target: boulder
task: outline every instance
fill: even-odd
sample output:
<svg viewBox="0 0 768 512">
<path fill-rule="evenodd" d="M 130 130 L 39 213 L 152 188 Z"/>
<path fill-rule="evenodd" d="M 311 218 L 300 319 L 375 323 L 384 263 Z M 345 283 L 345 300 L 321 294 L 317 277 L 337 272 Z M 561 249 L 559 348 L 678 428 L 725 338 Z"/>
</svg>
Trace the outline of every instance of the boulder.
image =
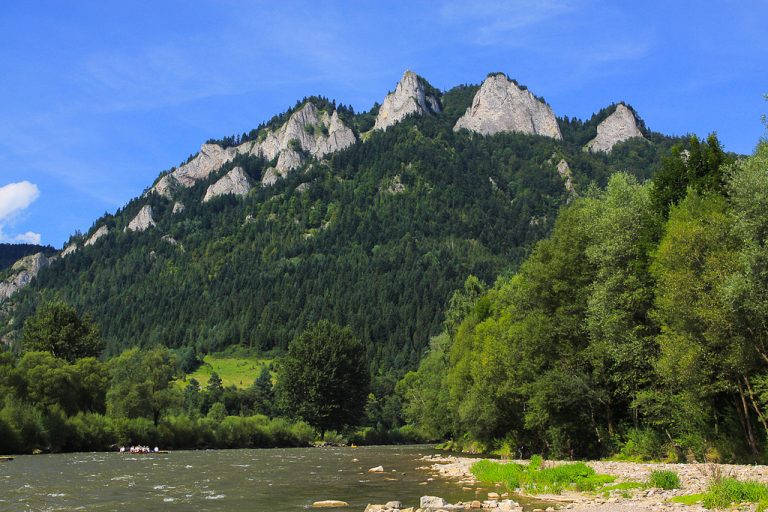
<svg viewBox="0 0 768 512">
<path fill-rule="evenodd" d="M 597 136 L 586 144 L 586 149 L 593 152 L 610 152 L 617 143 L 622 142 L 631 138 L 643 137 L 642 132 L 638 129 L 636 118 L 630 109 L 625 105 L 621 103 L 616 106 L 615 111 L 600 123 L 597 128 Z"/>
<path fill-rule="evenodd" d="M 428 94 L 429 83 L 408 69 L 397 85 L 395 91 L 386 96 L 379 110 L 374 126 L 374 130 L 385 130 L 389 127 L 401 121 L 409 115 L 424 115 L 428 113 L 440 113 L 440 106 L 438 98 L 433 94 Z"/>
<path fill-rule="evenodd" d="M 312 505 L 313 508 L 335 508 L 348 507 L 349 503 L 343 501 L 337 500 L 322 500 L 320 501 L 315 501 Z"/>
<path fill-rule="evenodd" d="M 474 97 L 472 104 L 454 126 L 454 130 L 466 129 L 485 135 L 491 135 L 503 132 L 516 132 L 541 135 L 557 139 L 563 139 L 553 111 L 547 104 L 539 100 L 529 91 L 522 88 L 503 74 L 494 74 L 486 79 Z"/>
<path fill-rule="evenodd" d="M 439 508 L 446 507 L 448 504 L 444 498 L 433 496 L 422 496 L 420 499 L 420 508 Z"/>
<path fill-rule="evenodd" d="M 383 473 L 384 471 L 383 465 L 382 467 L 381 465 L 379 466 L 373 467 L 368 470 L 369 473 Z"/>
</svg>

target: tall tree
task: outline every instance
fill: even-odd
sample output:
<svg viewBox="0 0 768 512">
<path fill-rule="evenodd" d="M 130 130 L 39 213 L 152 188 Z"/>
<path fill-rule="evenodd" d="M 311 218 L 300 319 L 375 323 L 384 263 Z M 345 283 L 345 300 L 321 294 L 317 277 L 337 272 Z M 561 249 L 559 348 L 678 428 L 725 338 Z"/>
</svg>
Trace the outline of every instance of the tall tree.
<svg viewBox="0 0 768 512">
<path fill-rule="evenodd" d="M 63 302 L 48 302 L 39 307 L 34 315 L 27 319 L 24 325 L 22 340 L 23 346 L 27 351 L 43 351 L 50 352 L 55 356 L 73 363 L 78 358 L 99 356 L 104 348 L 104 344 L 97 327 L 87 316 L 81 318 L 74 307 L 70 306 Z"/>
<path fill-rule="evenodd" d="M 364 347 L 348 327 L 341 327 L 324 320 L 308 328 L 290 343 L 287 354 L 279 363 L 276 391 L 280 406 L 283 410 L 308 422 L 323 433 L 330 429 L 339 429 L 347 425 L 354 425 L 360 420 L 365 406 L 369 387 L 369 375 L 364 356 Z"/>
</svg>

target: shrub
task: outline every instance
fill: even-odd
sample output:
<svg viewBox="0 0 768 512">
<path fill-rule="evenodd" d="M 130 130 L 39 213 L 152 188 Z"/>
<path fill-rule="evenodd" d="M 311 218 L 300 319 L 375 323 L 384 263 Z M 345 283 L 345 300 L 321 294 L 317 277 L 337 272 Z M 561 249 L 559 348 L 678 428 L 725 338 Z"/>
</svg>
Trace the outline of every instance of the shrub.
<svg viewBox="0 0 768 512">
<path fill-rule="evenodd" d="M 751 481 L 740 481 L 733 478 L 724 478 L 710 485 L 708 491 L 704 496 L 703 503 L 706 508 L 725 508 L 733 504 L 748 502 L 758 503 L 757 511 L 764 510 L 768 505 L 768 486 L 764 484 Z"/>
<path fill-rule="evenodd" d="M 679 477 L 676 472 L 667 470 L 657 470 L 652 472 L 649 478 L 649 486 L 661 489 L 670 490 L 680 488 L 681 485 Z"/>
</svg>

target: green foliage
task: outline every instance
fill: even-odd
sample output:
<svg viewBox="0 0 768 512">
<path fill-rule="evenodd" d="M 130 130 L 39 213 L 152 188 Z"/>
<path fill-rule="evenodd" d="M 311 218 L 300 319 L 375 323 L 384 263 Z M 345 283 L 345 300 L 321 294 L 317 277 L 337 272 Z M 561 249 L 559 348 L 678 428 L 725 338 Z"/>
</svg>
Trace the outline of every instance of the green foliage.
<svg viewBox="0 0 768 512">
<path fill-rule="evenodd" d="M 677 489 L 681 487 L 681 483 L 678 475 L 676 472 L 668 470 L 655 470 L 650 475 L 648 485 L 651 487 L 668 490 Z"/>
<path fill-rule="evenodd" d="M 596 474 L 594 470 L 583 463 L 561 464 L 547 467 L 543 467 L 541 457 L 534 462 L 533 458 L 530 465 L 522 465 L 514 463 L 501 463 L 484 460 L 476 463 L 471 467 L 472 474 L 480 481 L 484 483 L 503 483 L 511 491 L 518 489 L 531 493 L 559 493 L 565 490 L 592 491 L 614 480 L 612 476 Z"/>
<path fill-rule="evenodd" d="M 50 246 L 43 246 L 32 244 L 4 243 L 0 243 L 0 276 L 6 268 L 10 267 L 17 261 L 26 256 L 42 252 L 47 256 L 51 256 L 56 252 L 54 248 Z"/>
<path fill-rule="evenodd" d="M 721 509 L 726 508 L 733 504 L 750 503 L 758 503 L 758 510 L 764 510 L 768 505 L 768 485 L 750 481 L 742 481 L 732 478 L 724 478 L 711 484 L 703 498 L 703 505 L 708 508 L 714 508 Z"/>
<path fill-rule="evenodd" d="M 48 302 L 39 307 L 35 314 L 25 321 L 22 342 L 25 349 L 31 351 L 47 351 L 58 357 L 66 359 L 71 362 L 81 357 L 94 357 L 99 355 L 103 349 L 104 343 L 95 324 L 91 321 L 89 316 L 81 318 L 74 308 L 62 302 Z"/>
<path fill-rule="evenodd" d="M 356 424 L 362 415 L 369 386 L 369 379 L 364 357 L 364 348 L 360 341 L 356 339 L 349 328 L 344 328 L 326 321 L 322 321 L 306 330 L 289 345 L 288 353 L 280 362 L 277 378 L 276 394 L 281 407 L 285 411 L 308 422 L 323 433 L 328 430 Z"/>
</svg>

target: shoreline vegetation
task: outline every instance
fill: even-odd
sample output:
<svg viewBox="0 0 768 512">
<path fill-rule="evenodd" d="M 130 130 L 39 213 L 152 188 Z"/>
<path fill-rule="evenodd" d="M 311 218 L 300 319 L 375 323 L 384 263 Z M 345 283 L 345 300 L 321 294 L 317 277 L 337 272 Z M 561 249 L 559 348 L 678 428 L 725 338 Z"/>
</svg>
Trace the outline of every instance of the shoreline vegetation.
<svg viewBox="0 0 768 512">
<path fill-rule="evenodd" d="M 499 504 L 499 498 L 520 496 L 549 504 L 554 509 L 564 508 L 572 512 L 653 512 L 682 509 L 692 512 L 724 508 L 761 511 L 768 508 L 768 466 L 703 463 L 648 463 L 609 461 L 547 461 L 537 457 L 527 460 L 502 461 L 454 456 L 437 456 L 423 457 L 427 465 L 422 468 L 441 478 L 453 480 L 465 490 L 474 490 L 479 503 L 485 502 L 484 508 L 493 508 Z"/>
</svg>

